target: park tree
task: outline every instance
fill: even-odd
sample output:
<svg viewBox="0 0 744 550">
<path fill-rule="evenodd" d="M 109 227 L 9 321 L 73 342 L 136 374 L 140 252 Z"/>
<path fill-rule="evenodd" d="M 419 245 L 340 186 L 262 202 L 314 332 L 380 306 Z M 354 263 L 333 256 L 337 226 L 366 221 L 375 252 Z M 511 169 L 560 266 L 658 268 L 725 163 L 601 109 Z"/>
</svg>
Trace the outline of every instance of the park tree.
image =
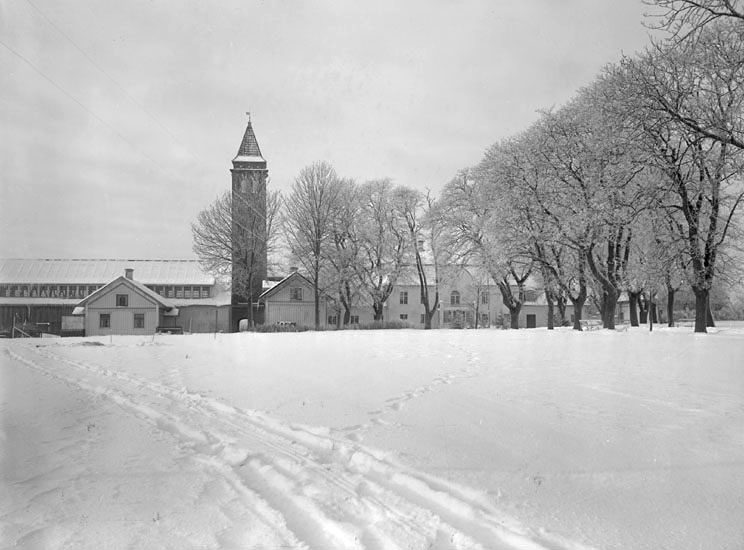
<svg viewBox="0 0 744 550">
<path fill-rule="evenodd" d="M 744 99 L 744 28 L 726 20 L 706 26 L 695 40 L 675 45 L 656 45 L 639 57 L 625 59 L 616 72 L 622 76 L 616 91 L 624 97 L 626 116 L 642 129 L 642 143 L 654 167 L 662 175 L 656 187 L 661 195 L 660 207 L 666 212 L 669 224 L 683 248 L 691 285 L 696 297 L 695 332 L 704 332 L 712 321 L 708 299 L 718 270 L 719 258 L 728 237 L 735 228 L 742 199 L 742 110 Z"/>
<path fill-rule="evenodd" d="M 546 166 L 549 184 L 549 194 L 540 199 L 545 214 L 551 217 L 555 228 L 565 243 L 576 250 L 582 266 L 586 265 L 600 288 L 599 302 L 604 328 L 614 329 L 616 304 L 622 288 L 622 271 L 628 259 L 633 219 L 644 206 L 644 190 L 637 180 L 644 167 L 643 160 L 634 149 L 633 138 L 620 119 L 612 118 L 605 108 L 605 83 L 596 83 L 580 92 L 576 98 L 560 109 L 544 113 L 540 125 L 538 154 L 541 162 Z"/>
<path fill-rule="evenodd" d="M 654 10 L 647 15 L 648 19 L 648 24 L 651 28 L 667 30 L 672 42 L 679 42 L 693 38 L 708 26 L 714 24 L 718 21 L 729 19 L 744 25 L 744 2 L 740 0 L 643 0 Z"/>
<path fill-rule="evenodd" d="M 289 249 L 308 275 L 313 286 L 314 302 L 314 321 L 316 329 L 320 327 L 320 302 L 322 293 L 327 285 L 328 273 L 332 271 L 329 258 L 334 254 L 334 222 L 340 215 L 342 204 L 341 200 L 343 184 L 333 167 L 328 162 L 320 161 L 303 168 L 295 179 L 290 192 L 283 203 L 285 207 L 283 225 Z"/>
<path fill-rule="evenodd" d="M 273 190 L 266 193 L 266 217 L 259 215 L 246 215 L 249 209 L 253 209 L 253 205 L 239 194 L 234 195 L 231 191 L 225 192 L 198 214 L 196 221 L 191 224 L 191 229 L 193 242 L 192 247 L 203 268 L 219 280 L 232 283 L 232 293 L 243 296 L 249 296 L 256 285 L 256 277 L 260 276 L 263 268 L 263 258 L 268 258 L 271 263 L 277 248 L 278 235 L 277 227 L 281 198 L 279 191 Z M 249 323 L 253 325 L 253 307 L 249 311 Z"/>
<path fill-rule="evenodd" d="M 499 172 L 501 165 L 495 161 L 485 159 L 475 169 L 463 171 L 446 185 L 441 200 L 449 235 L 449 246 L 455 253 L 454 258 L 464 267 L 469 265 L 487 270 L 502 296 L 502 302 L 510 314 L 510 328 L 519 329 L 519 316 L 525 297 L 525 284 L 531 273 L 532 263 L 529 255 L 525 255 L 523 243 L 515 238 L 517 228 L 512 217 L 512 213 L 502 199 L 500 192 L 503 174 Z M 492 157 L 497 156 L 501 143 L 491 147 Z"/>
<path fill-rule="evenodd" d="M 432 329 L 432 319 L 436 313 L 439 306 L 439 267 L 441 220 L 436 211 L 436 201 L 430 193 L 426 194 L 400 185 L 395 191 L 394 202 L 408 229 L 409 244 L 412 253 L 420 290 L 420 301 L 424 308 L 424 330 Z M 434 280 L 430 280 L 426 261 L 427 255 L 431 261 L 434 268 Z M 428 254 L 425 247 L 428 240 Z"/>
<path fill-rule="evenodd" d="M 359 258 L 356 269 L 360 284 L 372 304 L 375 321 L 382 321 L 384 316 L 384 306 L 394 289 L 402 269 L 408 260 L 410 239 L 408 227 L 405 218 L 396 204 L 395 188 L 389 179 L 367 181 L 359 187 L 359 198 L 360 210 L 356 221 L 359 240 Z"/>
</svg>

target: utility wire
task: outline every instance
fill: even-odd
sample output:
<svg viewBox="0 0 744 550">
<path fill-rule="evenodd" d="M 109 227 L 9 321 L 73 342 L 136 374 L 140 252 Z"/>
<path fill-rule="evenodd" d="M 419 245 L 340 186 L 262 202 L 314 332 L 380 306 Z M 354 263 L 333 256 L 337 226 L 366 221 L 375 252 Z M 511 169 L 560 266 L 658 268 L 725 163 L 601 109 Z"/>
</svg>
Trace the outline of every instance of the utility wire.
<svg viewBox="0 0 744 550">
<path fill-rule="evenodd" d="M 187 149 L 185 145 L 175 136 L 173 132 L 159 120 L 132 96 L 127 92 L 125 88 L 91 57 L 56 24 L 45 13 L 29 0 L 25 1 L 52 27 L 62 36 L 82 55 L 97 69 L 111 81 L 125 96 L 129 101 L 140 109 L 153 121 L 175 141 L 185 149 Z"/>
<path fill-rule="evenodd" d="M 51 84 L 58 90 L 96 120 L 106 127 L 134 150 L 146 158 L 156 166 L 161 173 L 162 170 L 156 161 L 140 149 L 131 141 L 124 136 L 115 128 L 109 123 L 85 105 L 50 77 L 48 76 L 24 56 L 0 39 L 0 44 L 26 64 L 35 72 Z"/>
</svg>

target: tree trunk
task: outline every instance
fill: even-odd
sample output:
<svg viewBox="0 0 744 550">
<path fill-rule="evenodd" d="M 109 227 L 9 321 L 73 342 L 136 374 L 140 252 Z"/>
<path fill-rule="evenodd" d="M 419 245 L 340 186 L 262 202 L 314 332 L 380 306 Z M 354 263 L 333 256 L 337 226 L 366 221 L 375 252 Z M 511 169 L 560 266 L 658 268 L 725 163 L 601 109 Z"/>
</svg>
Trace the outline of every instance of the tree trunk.
<svg viewBox="0 0 744 550">
<path fill-rule="evenodd" d="M 706 288 L 697 288 L 693 287 L 693 291 L 695 295 L 695 325 L 694 332 L 699 333 L 707 333 L 708 301 L 709 290 Z"/>
<path fill-rule="evenodd" d="M 560 322 L 561 326 L 566 326 L 567 322 L 566 315 L 566 298 L 564 294 L 560 293 L 556 300 L 557 307 L 559 312 Z"/>
<path fill-rule="evenodd" d="M 574 315 L 573 330 L 582 331 L 581 321 L 583 313 L 583 309 L 585 302 L 585 297 L 580 297 L 575 299 L 572 297 L 570 297 L 573 307 L 574 311 Z"/>
<path fill-rule="evenodd" d="M 315 329 L 319 331 L 320 325 L 320 295 L 318 281 L 316 276 L 314 283 L 314 305 L 315 313 L 314 317 L 315 325 Z"/>
<path fill-rule="evenodd" d="M 617 292 L 610 291 L 605 293 L 604 298 L 603 328 L 613 330 L 615 329 L 615 318 L 618 296 Z"/>
<path fill-rule="evenodd" d="M 383 321 L 383 304 L 382 304 L 378 302 L 373 303 L 374 321 Z"/>
<path fill-rule="evenodd" d="M 521 304 L 517 305 L 519 306 L 514 306 L 509 308 L 510 316 L 510 329 L 519 329 L 519 315 L 521 308 Z"/>
<path fill-rule="evenodd" d="M 547 322 L 547 326 L 548 330 L 554 330 L 554 303 L 553 294 L 550 290 L 546 288 L 545 290 L 545 294 L 548 307 L 548 311 L 547 313 L 548 317 Z"/>
<path fill-rule="evenodd" d="M 675 326 L 674 319 L 674 303 L 676 290 L 670 287 L 667 287 L 667 302 L 666 306 L 668 326 L 673 327 Z"/>
<path fill-rule="evenodd" d="M 641 292 L 628 292 L 629 301 L 629 305 L 630 325 L 633 327 L 639 327 L 638 306 L 639 299 Z"/>
</svg>

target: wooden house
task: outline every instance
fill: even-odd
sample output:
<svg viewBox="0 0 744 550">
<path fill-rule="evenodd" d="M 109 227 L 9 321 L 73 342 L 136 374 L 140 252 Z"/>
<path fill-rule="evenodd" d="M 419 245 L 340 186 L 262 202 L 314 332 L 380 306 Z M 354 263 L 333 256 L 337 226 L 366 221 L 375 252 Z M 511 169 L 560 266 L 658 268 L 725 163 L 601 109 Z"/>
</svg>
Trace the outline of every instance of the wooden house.
<svg viewBox="0 0 744 550">
<path fill-rule="evenodd" d="M 166 324 L 164 320 L 168 317 L 176 317 L 179 311 L 172 303 L 133 278 L 133 269 L 127 269 L 124 276 L 120 276 L 81 300 L 73 311 L 73 315 L 82 315 L 84 319 L 83 325 L 86 336 L 115 334 L 120 335 L 141 335 L 154 334 L 158 329 Z"/>
</svg>

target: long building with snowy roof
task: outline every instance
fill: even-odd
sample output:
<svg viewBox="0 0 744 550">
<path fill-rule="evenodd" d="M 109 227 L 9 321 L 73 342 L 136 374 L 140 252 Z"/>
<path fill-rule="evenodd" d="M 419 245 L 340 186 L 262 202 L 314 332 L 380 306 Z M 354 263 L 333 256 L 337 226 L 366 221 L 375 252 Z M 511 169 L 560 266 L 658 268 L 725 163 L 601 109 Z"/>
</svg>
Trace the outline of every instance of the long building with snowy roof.
<svg viewBox="0 0 744 550">
<path fill-rule="evenodd" d="M 82 300 L 129 270 L 140 284 L 174 304 L 180 313 L 168 319 L 172 327 L 194 332 L 228 331 L 230 326 L 230 293 L 221 286 L 213 276 L 203 271 L 197 260 L 96 259 L 0 259 L 0 333 L 7 334 L 15 329 L 41 331 L 55 334 L 76 333 L 82 330 L 72 315 L 75 307 Z"/>
</svg>

